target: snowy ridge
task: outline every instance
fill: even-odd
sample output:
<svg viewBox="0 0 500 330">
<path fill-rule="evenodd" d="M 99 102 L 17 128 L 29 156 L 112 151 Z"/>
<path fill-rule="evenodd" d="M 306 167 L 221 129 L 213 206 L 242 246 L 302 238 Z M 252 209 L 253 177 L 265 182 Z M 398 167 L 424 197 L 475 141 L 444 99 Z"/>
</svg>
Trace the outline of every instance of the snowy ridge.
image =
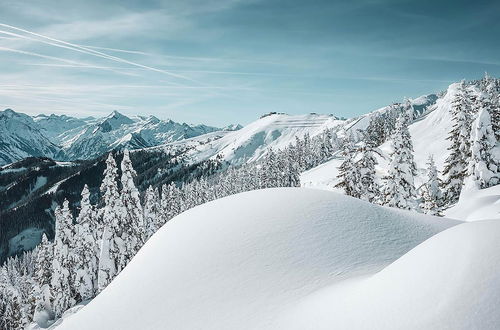
<svg viewBox="0 0 500 330">
<path fill-rule="evenodd" d="M 436 99 L 434 104 L 430 104 L 421 118 L 419 118 L 413 123 L 409 125 L 409 130 L 412 140 L 414 151 L 414 157 L 418 172 L 415 178 L 415 183 L 418 188 L 421 185 L 426 175 L 426 164 L 430 155 L 433 155 L 437 168 L 442 171 L 446 159 L 450 153 L 449 148 L 450 142 L 447 138 L 452 127 L 453 123 L 450 112 L 451 107 L 456 94 L 459 83 L 455 83 L 450 85 L 442 97 Z M 337 182 L 338 168 L 342 162 L 341 155 L 335 155 L 332 160 L 302 174 L 302 185 L 309 187 L 315 187 L 330 190 L 337 190 L 333 187 Z M 383 177 L 387 172 L 389 155 L 392 151 L 390 138 L 378 148 L 382 151 L 382 157 L 376 155 L 379 163 L 377 167 L 377 171 L 378 177 Z M 369 122 L 369 116 L 364 116 L 356 124 L 355 129 L 365 129 Z M 468 87 L 475 93 L 479 95 L 479 91 L 473 86 Z M 383 108 L 377 111 L 386 111 L 388 108 Z M 425 97 L 416 99 L 421 102 Z"/>
<path fill-rule="evenodd" d="M 379 271 L 431 236 L 460 222 L 430 217 L 377 206 L 331 192 L 298 188 L 281 188 L 248 192 L 217 200 L 191 209 L 171 220 L 151 238 L 121 274 L 97 297 L 77 313 L 65 319 L 56 329 L 155 329 L 162 328 L 185 329 L 286 329 L 275 322 L 305 297 L 342 280 Z"/>
<path fill-rule="evenodd" d="M 0 166 L 14 162 L 30 156 L 39 156 L 62 160 L 92 159 L 114 149 L 131 149 L 146 148 L 193 137 L 221 130 L 222 129 L 204 125 L 189 125 L 185 123 L 177 123 L 171 120 L 161 120 L 153 116 L 141 116 L 130 118 L 116 111 L 103 118 L 97 119 L 92 117 L 80 119 L 62 115 L 39 115 L 32 117 L 8 109 L 0 112 Z M 239 129 L 240 125 L 230 125 L 225 129 L 232 131 Z"/>
<path fill-rule="evenodd" d="M 17 113 L 10 109 L 4 111 L 0 111 L 0 165 L 4 165 L 31 156 L 35 156 L 56 157 L 60 150 L 58 146 L 53 143 L 44 135 L 31 117 L 24 114 Z"/>
</svg>

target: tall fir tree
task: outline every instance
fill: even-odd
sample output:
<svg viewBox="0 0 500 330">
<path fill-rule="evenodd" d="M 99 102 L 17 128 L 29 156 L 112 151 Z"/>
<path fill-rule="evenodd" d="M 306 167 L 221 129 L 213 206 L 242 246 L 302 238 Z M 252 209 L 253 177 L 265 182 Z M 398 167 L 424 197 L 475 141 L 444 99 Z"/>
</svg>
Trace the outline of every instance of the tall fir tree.
<svg viewBox="0 0 500 330">
<path fill-rule="evenodd" d="M 87 300 L 93 297 L 97 294 L 97 284 L 99 245 L 98 233 L 100 233 L 100 227 L 95 209 L 90 202 L 90 192 L 86 184 L 81 192 L 81 201 L 80 212 L 77 218 L 75 229 L 74 251 L 75 261 L 74 283 L 80 300 Z"/>
<path fill-rule="evenodd" d="M 354 143 L 352 135 L 347 135 L 344 141 L 342 155 L 344 159 L 342 163 L 339 167 L 339 171 L 337 177 L 341 180 L 334 187 L 343 189 L 346 195 L 351 196 L 357 198 L 361 198 L 361 175 L 357 166 L 355 158 L 357 152 Z"/>
<path fill-rule="evenodd" d="M 52 243 L 48 239 L 45 233 L 43 233 L 41 242 L 36 249 L 36 256 L 34 264 L 34 271 L 33 278 L 34 286 L 33 293 L 35 297 L 35 309 L 33 317 L 33 320 L 46 319 L 53 319 L 52 299 L 52 290 L 51 286 L 52 272 L 52 261 L 54 257 L 54 248 Z"/>
<path fill-rule="evenodd" d="M 480 189 L 490 187 L 500 183 L 500 147 L 497 143 L 491 122 L 491 118 L 487 108 L 482 108 L 479 112 L 473 124 L 471 137 L 472 141 L 471 148 L 471 158 L 468 170 L 469 173 Z"/>
<path fill-rule="evenodd" d="M 360 154 L 361 152 L 361 157 L 356 164 L 359 172 L 360 178 L 361 199 L 371 202 L 376 202 L 379 198 L 380 192 L 380 188 L 376 180 L 376 171 L 375 167 L 378 163 L 375 157 L 375 149 L 371 143 L 363 142 L 359 149 Z"/>
<path fill-rule="evenodd" d="M 387 176 L 384 178 L 383 203 L 388 206 L 404 209 L 412 209 L 416 208 L 416 190 L 414 184 L 414 177 L 417 173 L 413 155 L 413 146 L 410 134 L 407 125 L 408 121 L 403 113 L 399 118 L 396 124 L 396 129 L 392 141 L 392 153 Z"/>
<path fill-rule="evenodd" d="M 102 225 L 102 236 L 100 242 L 98 268 L 98 292 L 101 292 L 114 278 L 118 272 L 118 262 L 122 248 L 122 241 L 120 237 L 122 230 L 120 220 L 120 216 L 123 211 L 123 209 L 117 183 L 118 171 L 115 160 L 111 152 L 106 161 L 106 168 L 104 172 L 104 177 L 100 187 L 103 203 L 99 213 Z"/>
<path fill-rule="evenodd" d="M 76 293 L 71 273 L 75 270 L 73 250 L 74 234 L 73 217 L 69 208 L 69 202 L 65 200 L 62 207 L 58 207 L 55 212 L 56 218 L 54 245 L 54 252 L 53 267 L 51 283 L 53 294 L 53 308 L 56 316 L 61 316 L 64 311 L 73 306 L 76 302 Z"/>
<path fill-rule="evenodd" d="M 427 166 L 427 178 L 426 182 L 422 185 L 422 203 L 421 208 L 424 213 L 434 215 L 441 215 L 442 207 L 442 192 L 440 188 L 440 184 L 438 176 L 438 173 L 433 156 L 431 154 L 428 159 Z"/>
<path fill-rule="evenodd" d="M 125 150 L 123 154 L 123 159 L 121 165 L 121 169 L 122 173 L 121 178 L 121 182 L 122 188 L 121 193 L 121 197 L 123 208 L 121 214 L 122 239 L 124 240 L 125 248 L 121 255 L 119 269 L 121 271 L 135 255 L 144 243 L 146 238 L 146 232 L 143 217 L 143 212 L 138 189 L 136 188 L 134 180 L 137 175 L 132 165 L 129 151 Z"/>
<path fill-rule="evenodd" d="M 149 186 L 145 193 L 144 200 L 144 213 L 143 220 L 144 218 L 145 228 L 146 240 L 150 238 L 164 223 L 163 217 L 160 214 L 160 200 L 159 196 L 158 191 L 151 186 Z"/>
<path fill-rule="evenodd" d="M 451 146 L 447 149 L 450 150 L 450 155 L 447 157 L 443 171 L 444 179 L 443 185 L 444 201 L 446 205 L 454 204 L 458 201 L 464 180 L 467 174 L 467 168 L 470 157 L 470 138 L 471 116 L 471 106 L 468 92 L 464 81 L 458 86 L 456 95 L 451 108 L 453 124 L 452 130 L 450 132 L 447 139 L 451 141 Z"/>
</svg>

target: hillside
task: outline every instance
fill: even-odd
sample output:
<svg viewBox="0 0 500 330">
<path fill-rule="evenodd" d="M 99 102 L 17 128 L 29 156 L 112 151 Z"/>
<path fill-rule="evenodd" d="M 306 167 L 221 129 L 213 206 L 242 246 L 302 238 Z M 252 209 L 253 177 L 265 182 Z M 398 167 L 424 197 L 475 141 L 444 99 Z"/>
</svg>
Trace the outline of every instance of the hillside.
<svg viewBox="0 0 500 330">
<path fill-rule="evenodd" d="M 35 123 L 31 117 L 24 114 L 17 113 L 10 109 L 4 111 L 0 111 L 0 166 L 20 160 L 27 157 L 34 156 L 55 157 L 60 153 L 60 148 L 52 142 L 42 133 L 40 129 Z"/>
<path fill-rule="evenodd" d="M 223 159 L 232 164 L 238 164 L 255 161 L 268 153 L 270 149 L 276 150 L 283 149 L 296 142 L 296 138 L 302 138 L 307 134 L 311 137 L 321 135 L 327 128 L 342 136 L 344 130 L 353 131 L 364 130 L 372 118 L 388 111 L 392 106 L 388 106 L 373 111 L 361 116 L 348 119 L 343 119 L 330 115 L 312 113 L 304 115 L 294 115 L 270 113 L 236 131 L 228 133 L 211 143 L 198 146 L 191 151 L 193 162 L 210 158 L 221 154 Z M 416 118 L 428 111 L 438 98 L 433 93 L 409 101 L 413 107 Z M 153 148 L 151 150 L 159 150 L 170 147 L 170 143 L 166 145 Z M 176 142 L 176 144 L 189 143 L 189 140 Z"/>
<path fill-rule="evenodd" d="M 453 123 L 451 116 L 450 110 L 457 91 L 458 83 L 451 84 L 445 93 L 426 109 L 422 116 L 409 125 L 409 129 L 414 149 L 414 156 L 418 171 L 415 179 L 415 183 L 418 188 L 425 179 L 428 156 L 433 155 L 438 170 L 442 170 L 444 166 L 445 160 L 450 154 L 449 148 L 450 142 L 447 138 L 452 127 Z M 330 161 L 302 174 L 302 182 L 304 186 L 333 190 L 337 182 L 338 168 L 342 162 L 342 157 L 337 153 Z M 388 159 L 392 151 L 391 146 L 391 138 L 379 147 L 382 155 L 376 155 L 378 161 L 377 172 L 379 178 L 383 177 L 387 172 Z M 476 95 L 480 93 L 474 85 L 470 87 Z M 356 127 L 357 130 L 362 127 Z"/>
<path fill-rule="evenodd" d="M 372 274 L 379 271 L 431 236 L 461 222 L 445 219 L 441 219 L 377 206 L 331 192 L 298 188 L 283 188 L 256 191 L 235 195 L 202 205 L 183 213 L 170 221 L 151 238 L 127 267 L 106 290 L 75 315 L 67 317 L 57 329 L 156 329 L 160 328 L 183 329 L 277 329 L 275 322 L 304 298 L 335 283 L 354 277 Z"/>
</svg>

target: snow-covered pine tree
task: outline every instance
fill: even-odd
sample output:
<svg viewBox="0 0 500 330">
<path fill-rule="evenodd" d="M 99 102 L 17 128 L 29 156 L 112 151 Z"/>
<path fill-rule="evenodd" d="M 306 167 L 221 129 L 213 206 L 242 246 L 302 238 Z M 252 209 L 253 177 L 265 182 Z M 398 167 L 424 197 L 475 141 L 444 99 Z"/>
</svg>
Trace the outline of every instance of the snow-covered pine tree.
<svg viewBox="0 0 500 330">
<path fill-rule="evenodd" d="M 397 120 L 395 132 L 392 139 L 392 153 L 387 176 L 384 177 L 383 204 L 393 207 L 404 209 L 415 209 L 416 190 L 414 184 L 414 177 L 416 174 L 416 165 L 413 156 L 413 146 L 407 125 L 407 119 L 403 113 Z"/>
<path fill-rule="evenodd" d="M 352 135 L 347 135 L 344 141 L 342 155 L 344 159 L 342 163 L 339 167 L 339 172 L 337 176 L 340 180 L 334 187 L 343 189 L 346 195 L 351 196 L 357 198 L 361 198 L 361 175 L 357 166 L 355 158 L 356 158 L 357 152 L 356 148 L 354 144 Z"/>
<path fill-rule="evenodd" d="M 478 188 L 487 188 L 496 185 L 500 183 L 500 146 L 497 146 L 497 141 L 493 130 L 489 113 L 487 107 L 480 109 L 480 110 L 473 124 L 471 137 L 472 141 L 471 148 L 471 158 L 468 170 L 469 173 L 477 184 Z"/>
<path fill-rule="evenodd" d="M 376 181 L 376 173 L 375 168 L 377 161 L 375 157 L 375 153 L 373 145 L 370 143 L 363 142 L 359 149 L 360 154 L 361 152 L 361 157 L 356 164 L 359 172 L 360 177 L 360 181 L 359 185 L 360 189 L 361 199 L 371 202 L 375 202 L 378 200 L 380 193 L 380 189 L 378 184 Z"/>
<path fill-rule="evenodd" d="M 447 149 L 451 152 L 446 160 L 443 172 L 444 177 L 443 188 L 444 203 L 447 205 L 453 204 L 458 201 L 465 177 L 467 173 L 467 168 L 470 157 L 470 146 L 471 108 L 465 83 L 463 80 L 458 87 L 456 95 L 451 108 L 453 122 L 453 126 L 447 138 L 451 142 L 451 146 Z"/>
<path fill-rule="evenodd" d="M 364 139 L 369 143 L 375 146 L 379 146 L 384 143 L 387 138 L 385 128 L 385 121 L 383 115 L 374 115 L 370 120 L 370 122 L 366 129 L 364 133 Z"/>
<path fill-rule="evenodd" d="M 97 285 L 98 259 L 100 243 L 98 237 L 100 231 L 100 227 L 96 213 L 96 211 L 90 201 L 90 192 L 86 184 L 81 192 L 81 203 L 80 212 L 77 218 L 75 229 L 74 249 L 75 265 L 75 272 L 73 273 L 75 286 L 79 296 L 79 300 L 87 300 L 93 297 L 97 294 Z"/>
<path fill-rule="evenodd" d="M 52 243 L 48 239 L 45 233 L 43 233 L 41 242 L 36 249 L 36 257 L 34 261 L 34 268 L 33 281 L 34 285 L 33 292 L 35 299 L 35 309 L 33 317 L 34 321 L 48 320 L 53 319 L 52 300 L 52 290 L 51 286 L 52 272 L 52 262 L 54 255 L 54 248 Z"/>
<path fill-rule="evenodd" d="M 160 201 L 158 191 L 151 186 L 149 186 L 145 193 L 144 200 L 144 217 L 145 228 L 146 240 L 150 238 L 164 223 L 160 214 Z"/>
<path fill-rule="evenodd" d="M 434 215 L 441 215 L 442 201 L 442 193 L 440 188 L 440 184 L 438 176 L 438 172 L 432 155 L 430 155 L 428 159 L 427 166 L 427 181 L 423 184 L 422 189 L 422 201 L 421 208 L 424 213 Z"/>
<path fill-rule="evenodd" d="M 484 79 L 486 87 L 484 88 L 485 94 L 482 99 L 481 98 L 482 103 L 487 103 L 480 108 L 486 107 L 490 115 L 492 127 L 497 141 L 500 141 L 500 80 L 491 78 L 486 75 Z"/>
<path fill-rule="evenodd" d="M 137 175 L 133 167 L 130 158 L 129 150 L 125 150 L 123 154 L 123 159 L 121 165 L 122 174 L 121 179 L 122 188 L 121 192 L 121 196 L 123 208 L 123 212 L 120 214 L 122 230 L 124 234 L 122 237 L 125 242 L 125 248 L 122 255 L 121 262 L 118 268 L 120 272 L 135 255 L 145 242 L 146 234 L 143 217 L 143 212 L 139 192 L 135 185 L 134 180 Z"/>
<path fill-rule="evenodd" d="M 415 118 L 415 112 L 413 106 L 413 105 L 409 99 L 407 98 L 405 98 L 403 105 L 403 112 L 405 120 L 407 120 L 407 125 L 411 124 L 411 123 Z"/>
<path fill-rule="evenodd" d="M 120 216 L 123 211 L 123 209 L 117 183 L 118 170 L 114 159 L 111 152 L 106 161 L 106 168 L 104 172 L 104 177 L 100 188 L 103 201 L 103 206 L 100 210 L 99 214 L 101 219 L 102 227 L 102 236 L 100 242 L 98 268 L 98 292 L 102 291 L 114 278 L 118 272 L 117 264 L 122 250 L 124 249 L 123 242 L 120 237 L 122 230 L 120 220 Z"/>
<path fill-rule="evenodd" d="M 72 277 L 72 271 L 75 269 L 73 251 L 74 234 L 73 217 L 69 208 L 69 202 L 65 200 L 62 207 L 58 207 L 55 211 L 56 221 L 55 227 L 54 250 L 53 269 L 52 273 L 51 284 L 53 295 L 53 309 L 56 317 L 61 316 L 64 311 L 73 306 L 76 302 L 76 294 Z"/>
</svg>

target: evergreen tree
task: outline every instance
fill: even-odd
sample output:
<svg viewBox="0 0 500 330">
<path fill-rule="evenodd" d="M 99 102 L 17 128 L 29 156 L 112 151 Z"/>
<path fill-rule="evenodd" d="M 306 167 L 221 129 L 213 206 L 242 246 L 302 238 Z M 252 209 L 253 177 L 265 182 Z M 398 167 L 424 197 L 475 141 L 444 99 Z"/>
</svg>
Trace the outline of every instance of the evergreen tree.
<svg viewBox="0 0 500 330">
<path fill-rule="evenodd" d="M 142 207 L 140 200 L 139 192 L 135 185 L 134 180 L 137 175 L 132 165 L 130 158 L 129 151 L 125 150 L 123 155 L 123 159 L 121 165 L 121 169 L 122 173 L 121 180 L 122 187 L 121 196 L 123 208 L 121 214 L 121 222 L 122 236 L 125 246 L 122 252 L 118 269 L 120 272 L 135 255 L 144 243 L 146 238 L 146 232 L 144 224 Z"/>
<path fill-rule="evenodd" d="M 358 169 L 355 158 L 356 156 L 356 149 L 354 145 L 352 135 L 350 135 L 345 139 L 343 148 L 342 155 L 344 159 L 342 163 L 339 167 L 339 172 L 337 176 L 340 180 L 334 187 L 343 189 L 346 195 L 351 196 L 357 198 L 361 198 L 361 174 Z"/>
<path fill-rule="evenodd" d="M 52 271 L 52 261 L 54 257 L 54 249 L 52 243 L 48 241 L 47 236 L 43 233 L 41 242 L 36 249 L 36 258 L 34 262 L 34 272 L 33 276 L 34 288 L 33 293 L 35 297 L 35 311 L 33 317 L 35 321 L 42 318 L 51 319 L 54 317 L 52 309 L 52 291 L 51 287 Z"/>
<path fill-rule="evenodd" d="M 416 174 L 416 165 L 413 156 L 413 147 L 411 137 L 409 133 L 405 116 L 401 115 L 396 124 L 396 130 L 393 136 L 392 143 L 392 147 L 393 151 L 391 155 L 391 159 L 387 176 L 384 179 L 383 203 L 388 206 L 406 209 L 411 209 L 415 208 L 415 204 L 416 192 L 414 184 L 414 177 Z"/>
<path fill-rule="evenodd" d="M 75 236 L 74 248 L 75 264 L 74 281 L 76 289 L 79 295 L 79 300 L 87 300 L 95 296 L 97 292 L 97 281 L 98 265 L 99 245 L 97 234 L 100 228 L 97 218 L 96 211 L 90 202 L 90 192 L 86 184 L 81 192 L 81 205 L 75 228 L 76 235 Z"/>
<path fill-rule="evenodd" d="M 422 188 L 422 203 L 421 207 L 424 212 L 425 213 L 433 215 L 441 215 L 442 197 L 442 193 L 440 189 L 440 185 L 438 177 L 438 172 L 432 155 L 430 155 L 427 164 L 427 180 L 424 184 Z"/>
<path fill-rule="evenodd" d="M 356 165 L 359 171 L 360 179 L 361 199 L 371 202 L 377 201 L 379 194 L 380 189 L 376 180 L 376 172 L 375 167 L 378 162 L 375 157 L 375 152 L 373 146 L 369 143 L 363 142 L 359 150 L 361 154 L 361 158 Z"/>
<path fill-rule="evenodd" d="M 479 112 L 472 128 L 471 160 L 469 166 L 469 173 L 477 184 L 479 188 L 487 188 L 496 185 L 500 183 L 500 148 L 497 143 L 491 122 L 491 118 L 488 112 L 487 108 L 482 108 Z"/>
<path fill-rule="evenodd" d="M 145 226 L 146 240 L 150 238 L 164 223 L 163 219 L 160 215 L 160 201 L 158 191 L 151 186 L 149 186 L 145 193 L 144 202 L 144 217 Z"/>
<path fill-rule="evenodd" d="M 58 207 L 55 212 L 56 218 L 54 245 L 54 252 L 53 267 L 51 285 L 53 292 L 53 308 L 56 316 L 61 316 L 64 311 L 73 306 L 76 302 L 76 293 L 74 289 L 74 284 L 72 280 L 72 272 L 74 269 L 73 243 L 74 237 L 73 217 L 69 208 L 69 202 L 65 200 L 62 208 Z"/>
<path fill-rule="evenodd" d="M 116 163 L 111 152 L 106 161 L 106 168 L 104 172 L 104 177 L 100 188 L 103 201 L 103 206 L 100 211 L 100 215 L 102 224 L 102 236 L 99 249 L 98 276 L 98 292 L 102 291 L 114 278 L 118 272 L 117 266 L 121 251 L 123 249 L 120 237 L 122 232 L 120 220 L 120 215 L 123 209 L 117 183 L 117 178 L 118 174 Z"/>
<path fill-rule="evenodd" d="M 467 167 L 470 157 L 470 129 L 471 121 L 470 116 L 471 108 L 464 81 L 462 81 L 458 88 L 455 98 L 452 105 L 452 118 L 454 123 L 447 139 L 451 141 L 451 146 L 447 149 L 451 152 L 446 160 L 443 172 L 445 179 L 443 183 L 444 198 L 445 204 L 452 204 L 458 201 L 465 177 L 467 173 Z"/>
</svg>

